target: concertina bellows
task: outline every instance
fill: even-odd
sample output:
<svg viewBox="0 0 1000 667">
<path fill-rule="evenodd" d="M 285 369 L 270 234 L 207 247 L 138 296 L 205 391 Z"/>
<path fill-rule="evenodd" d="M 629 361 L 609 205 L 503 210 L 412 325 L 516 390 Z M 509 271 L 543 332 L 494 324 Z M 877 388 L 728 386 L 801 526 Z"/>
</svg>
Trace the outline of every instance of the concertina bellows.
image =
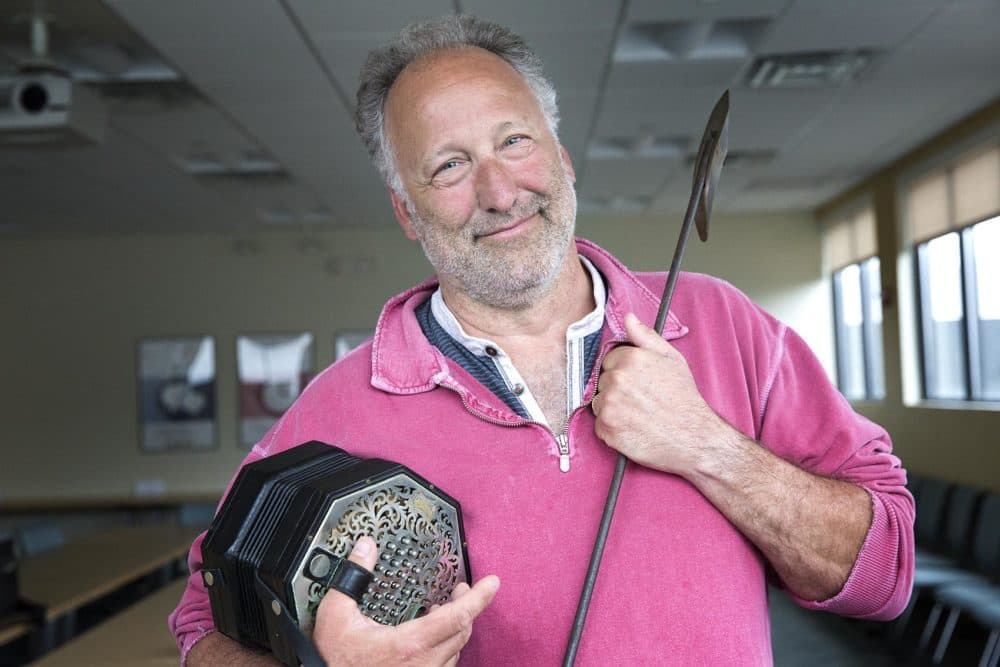
<svg viewBox="0 0 1000 667">
<path fill-rule="evenodd" d="M 460 503 L 403 465 L 379 459 L 360 459 L 339 448 L 313 441 L 242 467 L 202 544 L 203 576 L 217 630 L 248 647 L 271 652 L 286 665 L 323 664 L 310 640 L 319 602 L 330 587 L 357 599 L 361 612 L 382 624 L 395 625 L 425 613 L 432 605 L 446 602 L 457 583 L 471 581 Z M 363 534 L 375 538 L 380 558 L 372 573 L 346 560 L 354 544 Z"/>
</svg>

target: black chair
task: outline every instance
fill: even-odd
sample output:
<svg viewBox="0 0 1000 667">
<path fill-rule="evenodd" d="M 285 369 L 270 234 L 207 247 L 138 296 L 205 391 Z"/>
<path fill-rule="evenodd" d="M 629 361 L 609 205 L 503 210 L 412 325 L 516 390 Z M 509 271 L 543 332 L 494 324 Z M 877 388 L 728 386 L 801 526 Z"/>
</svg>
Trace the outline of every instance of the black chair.
<svg viewBox="0 0 1000 667">
<path fill-rule="evenodd" d="M 35 555 L 64 545 L 66 541 L 64 533 L 59 525 L 52 523 L 40 523 L 22 527 L 16 532 L 21 554 L 26 557 Z"/>
<path fill-rule="evenodd" d="M 985 493 L 984 489 L 963 485 L 955 485 L 951 490 L 947 501 L 943 526 L 936 545 L 930 545 L 923 552 L 923 561 L 926 566 L 933 565 L 952 567 L 972 567 L 971 554 L 972 537 L 979 505 Z"/>
<path fill-rule="evenodd" d="M 942 551 L 942 537 L 944 532 L 947 504 L 953 485 L 943 480 L 931 478 L 927 478 L 922 481 L 915 503 L 915 515 L 914 528 L 915 540 L 918 548 L 916 563 L 933 558 L 931 554 Z"/>
<path fill-rule="evenodd" d="M 1000 604 L 994 603 L 970 609 L 970 613 L 977 622 L 991 630 L 980 661 L 980 667 L 996 667 L 1000 661 Z"/>
<path fill-rule="evenodd" d="M 933 656 L 934 663 L 938 664 L 943 660 L 961 612 L 965 612 L 991 632 L 982 654 L 980 665 L 996 664 L 998 658 L 997 633 L 1000 628 L 1000 585 L 996 585 L 1000 577 L 1000 494 L 990 494 L 983 499 L 977 517 L 971 550 L 971 565 L 977 570 L 973 577 L 941 586 L 934 591 L 935 603 L 927 622 L 922 638 L 922 644 L 929 640 L 943 611 L 948 608 L 949 613 Z"/>
<path fill-rule="evenodd" d="M 947 553 L 946 522 L 953 520 L 948 515 L 948 502 L 955 485 L 943 480 L 932 478 L 918 478 L 918 492 L 915 498 L 915 510 L 914 531 L 916 543 L 913 588 L 908 605 L 896 621 L 892 634 L 893 641 L 899 642 L 906 633 L 922 593 L 948 583 L 958 582 L 972 575 L 957 565 L 958 553 Z M 971 523 L 971 516 L 965 516 L 962 520 Z"/>
</svg>

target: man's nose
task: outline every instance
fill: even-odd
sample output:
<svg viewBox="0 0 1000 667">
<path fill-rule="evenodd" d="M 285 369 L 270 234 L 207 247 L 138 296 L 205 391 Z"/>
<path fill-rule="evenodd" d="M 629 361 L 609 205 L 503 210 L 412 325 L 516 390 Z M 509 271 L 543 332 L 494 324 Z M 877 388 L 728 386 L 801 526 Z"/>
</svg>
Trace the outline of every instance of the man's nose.
<svg viewBox="0 0 1000 667">
<path fill-rule="evenodd" d="M 478 166 L 476 178 L 476 192 L 480 209 L 492 213 L 507 213 L 514 204 L 517 198 L 517 188 L 512 174 L 503 164 L 496 160 L 487 160 Z"/>
</svg>

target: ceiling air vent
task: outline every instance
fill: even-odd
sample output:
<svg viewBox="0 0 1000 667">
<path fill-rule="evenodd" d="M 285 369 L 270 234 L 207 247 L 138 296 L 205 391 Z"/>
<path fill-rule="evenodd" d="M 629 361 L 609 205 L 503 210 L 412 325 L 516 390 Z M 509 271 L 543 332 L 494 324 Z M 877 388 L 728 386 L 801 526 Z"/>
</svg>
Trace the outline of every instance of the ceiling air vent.
<svg viewBox="0 0 1000 667">
<path fill-rule="evenodd" d="M 852 80 L 871 63 L 874 54 L 870 51 L 837 51 L 785 54 L 762 56 L 756 59 L 750 69 L 746 81 L 751 88 L 793 88 L 842 84 Z"/>
</svg>

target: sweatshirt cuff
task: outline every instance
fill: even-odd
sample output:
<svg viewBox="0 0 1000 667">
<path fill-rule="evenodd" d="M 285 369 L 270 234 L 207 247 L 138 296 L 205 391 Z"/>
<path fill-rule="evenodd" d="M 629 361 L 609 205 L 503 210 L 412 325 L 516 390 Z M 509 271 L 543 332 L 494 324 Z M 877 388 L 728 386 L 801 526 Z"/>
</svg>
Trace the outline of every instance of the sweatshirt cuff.
<svg viewBox="0 0 1000 667">
<path fill-rule="evenodd" d="M 788 591 L 797 604 L 807 609 L 820 610 L 857 618 L 887 620 L 896 616 L 903 609 L 895 610 L 896 605 L 890 604 L 898 587 L 901 557 L 900 550 L 899 527 L 891 520 L 885 505 L 879 497 L 868 488 L 862 487 L 868 492 L 872 502 L 873 515 L 870 527 L 848 578 L 840 592 L 830 598 L 820 601 L 805 600 Z"/>
</svg>

